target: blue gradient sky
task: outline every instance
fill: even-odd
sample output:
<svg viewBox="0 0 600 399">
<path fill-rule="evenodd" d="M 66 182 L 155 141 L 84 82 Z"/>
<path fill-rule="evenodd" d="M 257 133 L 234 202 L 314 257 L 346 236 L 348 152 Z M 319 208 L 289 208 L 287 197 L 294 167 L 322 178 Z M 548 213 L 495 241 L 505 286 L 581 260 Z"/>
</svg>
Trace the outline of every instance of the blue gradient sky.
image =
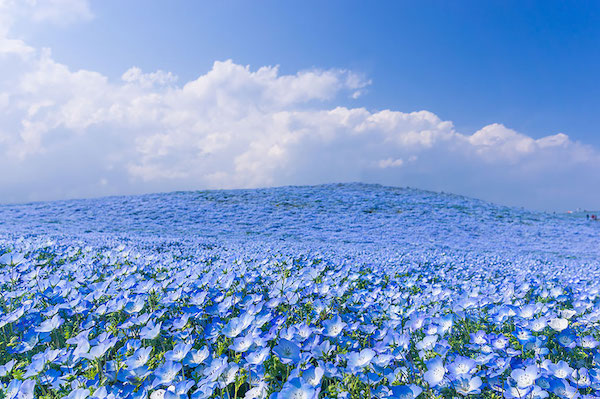
<svg viewBox="0 0 600 399">
<path fill-rule="evenodd" d="M 499 203 L 547 210 L 600 209 L 600 112 L 600 2 L 531 1 L 376 1 L 256 1 L 193 1 L 39 0 L 35 2 L 0 0 L 0 172 L 0 203 L 193 189 L 239 188 L 360 181 L 459 193 Z"/>
<path fill-rule="evenodd" d="M 92 3 L 93 20 L 63 28 L 35 25 L 18 27 L 35 47 L 50 47 L 55 58 L 74 68 L 93 69 L 117 80 L 132 64 L 148 72 L 158 69 L 175 72 L 182 81 L 188 81 L 209 70 L 215 60 L 231 59 L 237 63 L 250 66 L 279 65 L 283 74 L 309 68 L 345 68 L 364 73 L 373 82 L 360 104 L 370 109 L 431 110 L 443 119 L 452 120 L 459 131 L 474 131 L 487 124 L 498 122 L 535 138 L 562 131 L 572 138 L 599 145 L 600 105 L 600 2 L 514 1 L 406 1 L 402 2 L 322 1 L 287 2 L 278 1 L 164 2 L 103 0 Z"/>
</svg>

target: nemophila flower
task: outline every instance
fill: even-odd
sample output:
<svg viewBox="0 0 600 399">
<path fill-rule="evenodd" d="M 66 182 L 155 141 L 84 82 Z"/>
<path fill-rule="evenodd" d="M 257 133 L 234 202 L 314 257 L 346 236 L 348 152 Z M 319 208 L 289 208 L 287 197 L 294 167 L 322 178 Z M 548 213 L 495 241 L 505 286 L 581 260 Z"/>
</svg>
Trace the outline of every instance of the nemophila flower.
<svg viewBox="0 0 600 399">
<path fill-rule="evenodd" d="M 578 345 L 585 349 L 593 349 L 597 347 L 599 343 L 594 337 L 590 335 L 586 335 L 586 336 L 579 338 L 578 339 Z"/>
<path fill-rule="evenodd" d="M 188 322 L 190 315 L 186 313 L 180 317 L 174 320 L 172 326 L 173 324 L 173 328 L 178 329 L 178 330 L 184 328 Z"/>
<path fill-rule="evenodd" d="M 256 385 L 249 389 L 245 394 L 244 399 L 263 399 L 267 397 L 268 388 L 268 384 L 267 383 L 263 381 L 259 381 Z"/>
<path fill-rule="evenodd" d="M 551 363 L 548 365 L 548 369 L 551 374 L 555 377 L 560 379 L 564 379 L 569 377 L 573 373 L 574 369 L 570 367 L 568 363 L 563 360 L 561 360 L 555 364 Z"/>
<path fill-rule="evenodd" d="M 280 360 L 283 364 L 294 363 L 298 363 L 300 360 L 300 349 L 297 344 L 291 341 L 284 338 L 281 338 L 278 343 L 273 349 L 273 352 L 278 356 Z"/>
<path fill-rule="evenodd" d="M 154 381 L 152 384 L 153 388 L 162 385 L 169 385 L 173 383 L 176 377 L 180 371 L 182 367 L 182 364 L 170 361 L 166 361 L 158 368 L 153 373 L 155 377 Z"/>
<path fill-rule="evenodd" d="M 334 318 L 323 321 L 322 326 L 323 324 L 324 330 L 323 335 L 334 338 L 338 336 L 343 330 L 347 325 L 347 324 L 343 322 L 339 315 L 336 315 Z"/>
<path fill-rule="evenodd" d="M 67 397 L 67 399 L 85 399 L 89 397 L 90 393 L 89 389 L 79 388 L 72 391 L 71 392 Z"/>
<path fill-rule="evenodd" d="M 145 304 L 145 298 L 141 296 L 137 296 L 134 300 L 129 301 L 123 308 L 126 312 L 131 314 L 140 312 L 143 308 Z"/>
<path fill-rule="evenodd" d="M 391 393 L 389 396 L 390 399 L 414 399 L 418 397 L 422 392 L 422 388 L 414 384 L 408 385 L 398 385 L 390 387 Z"/>
<path fill-rule="evenodd" d="M 505 336 L 502 333 L 491 338 L 491 346 L 496 350 L 502 350 L 506 348 L 509 343 L 509 339 Z"/>
<path fill-rule="evenodd" d="M 251 333 L 249 333 L 244 336 L 235 338 L 233 344 L 229 346 L 229 350 L 230 349 L 234 351 L 243 353 L 244 352 L 248 351 L 253 344 L 255 342 Z"/>
<path fill-rule="evenodd" d="M 392 361 L 394 360 L 395 356 L 391 354 L 381 354 L 376 356 L 373 360 L 373 362 L 376 366 L 384 368 L 389 366 Z"/>
<path fill-rule="evenodd" d="M 425 372 L 423 377 L 430 387 L 434 387 L 441 383 L 446 373 L 446 370 L 443 363 L 442 358 L 436 357 L 426 362 L 427 371 Z"/>
<path fill-rule="evenodd" d="M 442 335 L 445 334 L 450 331 L 454 323 L 452 314 L 448 314 L 438 319 L 439 331 Z"/>
<path fill-rule="evenodd" d="M 311 352 L 319 345 L 321 341 L 321 337 L 318 335 L 311 335 L 310 337 L 303 341 L 303 344 L 301 345 L 301 349 L 307 352 Z M 262 341 L 264 342 L 259 345 L 263 345 L 266 344 L 266 341 Z M 255 343 L 259 344 L 259 343 L 255 341 Z"/>
<path fill-rule="evenodd" d="M 23 383 L 21 380 L 13 379 L 11 381 L 5 389 L 3 386 L 2 392 L 4 393 L 5 397 L 9 399 L 13 399 L 16 398 Z"/>
<path fill-rule="evenodd" d="M 555 318 L 550 319 L 549 323 L 548 323 L 550 327 L 554 330 L 559 332 L 564 330 L 568 327 L 568 323 L 569 324 L 567 319 L 555 317 Z"/>
<path fill-rule="evenodd" d="M 380 383 L 382 381 L 383 377 L 382 375 L 375 373 L 371 371 L 364 371 L 366 372 L 359 373 L 358 376 L 359 380 L 368 385 L 376 385 Z"/>
<path fill-rule="evenodd" d="M 220 388 L 224 388 L 230 384 L 233 383 L 239 370 L 239 366 L 235 363 L 231 362 L 233 363 L 228 363 L 222 374 L 220 376 L 218 380 L 219 386 Z"/>
<path fill-rule="evenodd" d="M 186 356 L 190 350 L 193 344 L 180 343 L 174 346 L 173 350 L 167 351 L 164 355 L 165 359 L 169 361 L 177 362 L 181 362 Z"/>
<path fill-rule="evenodd" d="M 188 399 L 188 393 L 191 388 L 195 385 L 194 381 L 190 380 L 185 380 L 180 382 L 173 386 L 173 385 L 169 386 L 164 393 L 164 399 Z"/>
<path fill-rule="evenodd" d="M 312 366 L 305 370 L 302 374 L 302 379 L 309 384 L 314 387 L 316 387 L 320 385 L 322 378 L 324 374 L 324 370 L 318 366 Z"/>
<path fill-rule="evenodd" d="M 28 366 L 26 372 L 23 377 L 26 378 L 37 376 L 44 368 L 46 364 L 46 356 L 42 353 L 34 355 L 31 362 Z"/>
<path fill-rule="evenodd" d="M 556 341 L 563 347 L 569 349 L 571 349 L 577 346 L 577 336 L 570 329 L 566 329 L 562 331 L 556 336 Z"/>
<path fill-rule="evenodd" d="M 315 329 L 309 326 L 304 322 L 302 322 L 295 326 L 295 336 L 294 338 L 300 342 L 304 341 L 310 337 L 314 330 Z"/>
<path fill-rule="evenodd" d="M 261 328 L 263 326 L 272 319 L 272 314 L 266 310 L 255 315 L 255 318 L 251 324 L 257 328 Z"/>
<path fill-rule="evenodd" d="M 548 323 L 548 319 L 545 317 L 541 317 L 536 319 L 529 322 L 528 326 L 532 331 L 536 332 L 540 332 L 544 330 L 547 327 Z"/>
<path fill-rule="evenodd" d="M 192 393 L 191 398 L 194 399 L 206 399 L 212 396 L 214 391 L 217 387 L 217 383 L 215 382 L 210 382 L 208 383 L 200 384 L 198 389 Z"/>
<path fill-rule="evenodd" d="M 150 354 L 154 347 L 143 347 L 137 349 L 132 355 L 125 360 L 125 363 L 128 369 L 136 369 L 146 364 L 150 358 Z"/>
<path fill-rule="evenodd" d="M 88 352 L 81 355 L 83 357 L 90 359 L 96 359 L 103 356 L 106 352 L 114 346 L 118 340 L 115 336 L 114 338 L 106 339 L 98 343 L 94 346 L 90 348 Z"/>
<path fill-rule="evenodd" d="M 191 295 L 189 300 L 190 304 L 198 306 L 202 306 L 204 303 L 209 292 L 205 291 L 198 291 L 200 292 L 195 292 Z"/>
<path fill-rule="evenodd" d="M 460 378 L 465 377 L 472 373 L 476 367 L 476 363 L 473 359 L 461 356 L 457 356 L 455 360 L 451 363 L 447 365 L 447 369 L 450 374 L 453 378 Z"/>
<path fill-rule="evenodd" d="M 389 332 L 384 339 L 383 343 L 392 347 L 400 348 L 407 351 L 410 346 L 410 335 L 406 333 L 400 334 L 393 332 Z"/>
<path fill-rule="evenodd" d="M 272 399 L 317 399 L 319 390 L 304 382 L 299 378 L 293 378 L 286 382 L 280 392 L 278 392 L 275 396 L 271 396 Z"/>
<path fill-rule="evenodd" d="M 216 381 L 227 368 L 228 364 L 228 357 L 219 357 L 221 358 L 216 358 L 212 360 L 210 364 L 204 368 L 202 372 L 208 381 Z"/>
<path fill-rule="evenodd" d="M 216 323 L 211 323 L 211 324 L 205 327 L 203 333 L 205 339 L 213 343 L 217 341 L 217 340 L 221 334 L 221 327 Z"/>
<path fill-rule="evenodd" d="M 516 314 L 520 317 L 524 319 L 531 319 L 534 315 L 537 309 L 535 308 L 537 308 L 535 304 L 529 304 L 519 308 Z"/>
<path fill-rule="evenodd" d="M 572 318 L 576 313 L 577 315 L 577 311 L 573 309 L 563 309 L 560 311 L 561 317 L 562 317 L 568 320 Z"/>
<path fill-rule="evenodd" d="M 366 367 L 370 365 L 371 361 L 375 355 L 375 353 L 371 348 L 366 348 L 358 352 L 354 352 L 356 351 L 351 352 L 346 356 L 347 360 L 347 365 L 350 370 L 357 371 L 361 370 Z"/>
<path fill-rule="evenodd" d="M 163 389 L 158 389 L 154 391 L 151 394 L 149 399 L 164 399 L 166 394 L 167 390 Z"/>
<path fill-rule="evenodd" d="M 505 351 L 508 356 L 515 357 L 519 356 L 523 353 L 521 352 L 523 351 L 515 349 L 511 347 L 508 347 Z M 525 343 L 523 344 L 525 348 L 526 349 L 531 346 L 532 342 L 535 342 L 533 341 L 525 341 Z"/>
<path fill-rule="evenodd" d="M 35 329 L 36 332 L 45 333 L 51 332 L 58 328 L 65 321 L 57 314 L 50 319 L 48 319 L 43 322 L 37 327 Z"/>
<path fill-rule="evenodd" d="M 331 362 L 319 362 L 319 366 L 324 369 L 324 375 L 330 378 L 341 378 L 342 374 L 340 370 L 336 365 Z"/>
<path fill-rule="evenodd" d="M 518 328 L 513 334 L 522 345 L 526 345 L 526 344 L 535 340 L 535 338 L 531 333 L 529 330 L 522 328 Z"/>
<path fill-rule="evenodd" d="M 8 375 L 11 372 L 16 361 L 13 359 L 0 366 L 0 377 L 4 377 Z"/>
<path fill-rule="evenodd" d="M 331 344 L 332 343 L 328 340 L 324 340 L 324 341 L 314 347 L 312 350 L 313 353 L 316 358 L 324 358 L 331 354 L 334 349 L 336 348 L 336 346 Z"/>
<path fill-rule="evenodd" d="M 266 347 L 259 350 L 254 351 L 247 354 L 246 353 L 245 359 L 249 364 L 254 365 L 258 365 L 263 363 L 270 355 L 270 348 Z"/>
<path fill-rule="evenodd" d="M 571 379 L 575 385 L 579 388 L 586 388 L 590 386 L 592 381 L 589 373 L 587 369 L 583 367 L 573 371 L 571 375 Z"/>
<path fill-rule="evenodd" d="M 143 314 L 137 315 L 137 317 L 134 316 L 135 324 L 136 325 L 146 325 L 152 316 L 152 314 L 150 313 L 145 313 Z"/>
<path fill-rule="evenodd" d="M 415 345 L 416 348 L 421 351 L 425 351 L 432 350 L 434 347 L 438 339 L 438 335 L 426 335 L 424 338 Z"/>
<path fill-rule="evenodd" d="M 21 306 L 19 307 L 13 311 L 8 313 L 9 314 L 3 315 L 0 319 L 0 328 L 6 325 L 7 324 L 13 323 L 20 319 L 25 313 L 25 307 Z"/>
<path fill-rule="evenodd" d="M 520 399 L 527 398 L 529 394 L 533 391 L 533 386 L 529 386 L 525 388 L 521 388 L 506 381 L 503 388 L 499 390 L 502 392 L 505 399 Z"/>
<path fill-rule="evenodd" d="M 208 357 L 210 353 L 207 345 L 198 350 L 191 349 L 183 360 L 183 364 L 188 366 L 195 367 L 203 363 Z"/>
<path fill-rule="evenodd" d="M 531 397 L 531 399 L 543 399 L 548 397 L 549 393 L 541 387 L 537 385 L 535 385 L 529 394 L 529 397 Z"/>
<path fill-rule="evenodd" d="M 156 338 L 160 333 L 162 325 L 161 321 L 155 325 L 153 321 L 150 321 L 149 323 L 140 330 L 140 335 L 139 335 L 141 339 L 145 339 L 152 340 Z"/>
<path fill-rule="evenodd" d="M 483 345 L 488 344 L 488 341 L 486 332 L 482 330 L 480 330 L 474 333 L 470 333 L 470 343 L 472 344 L 479 345 Z"/>
<path fill-rule="evenodd" d="M 504 373 L 510 366 L 511 358 L 507 357 L 495 357 L 489 364 L 490 369 L 488 371 L 488 377 L 495 377 Z"/>
<path fill-rule="evenodd" d="M 136 368 L 121 368 L 118 372 L 117 379 L 121 381 L 126 380 L 138 386 L 140 382 L 153 373 L 152 372 L 147 365 L 143 365 Z M 113 368 L 116 366 L 113 362 L 110 366 L 111 369 L 107 370 L 107 376 L 109 375 L 115 378 L 113 374 L 117 372 L 117 370 Z M 107 367 L 108 369 L 108 362 Z"/>
<path fill-rule="evenodd" d="M 471 376 L 466 375 L 459 378 L 455 381 L 453 385 L 455 389 L 459 394 L 464 395 L 473 395 L 481 393 L 482 380 L 479 376 L 475 376 L 471 377 Z"/>
<path fill-rule="evenodd" d="M 234 338 L 243 332 L 246 328 L 250 326 L 255 317 L 247 312 L 237 317 L 231 319 L 225 326 L 222 331 L 224 335 L 230 338 Z"/>
<path fill-rule="evenodd" d="M 33 379 L 27 379 L 20 385 L 18 393 L 16 397 L 18 399 L 33 399 L 34 397 L 34 391 L 36 383 L 37 382 Z"/>
<path fill-rule="evenodd" d="M 516 369 L 512 371 L 510 375 L 514 380 L 518 388 L 522 389 L 530 387 L 534 385 L 536 379 L 540 376 L 539 372 L 539 368 L 535 365 L 531 365 L 523 369 Z"/>
<path fill-rule="evenodd" d="M 556 379 L 551 381 L 551 391 L 556 395 L 561 398 L 569 399 L 573 399 L 577 398 L 581 396 L 578 389 L 569 384 L 567 380 L 560 379 Z"/>
<path fill-rule="evenodd" d="M 279 333 L 279 337 L 282 338 L 289 340 L 295 340 L 296 330 L 295 326 L 291 326 L 287 328 L 282 328 Z"/>
</svg>

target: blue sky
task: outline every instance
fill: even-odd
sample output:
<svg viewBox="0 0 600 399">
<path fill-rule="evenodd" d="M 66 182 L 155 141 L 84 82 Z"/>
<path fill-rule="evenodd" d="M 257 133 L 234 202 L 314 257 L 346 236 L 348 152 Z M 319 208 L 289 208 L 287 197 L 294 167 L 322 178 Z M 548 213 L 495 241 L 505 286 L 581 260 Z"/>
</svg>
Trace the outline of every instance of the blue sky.
<svg viewBox="0 0 600 399">
<path fill-rule="evenodd" d="M 3 144 L 20 166 L 13 180 L 4 182 L 3 202 L 183 189 L 248 187 L 358 180 L 449 191 L 513 205 L 542 209 L 567 209 L 596 206 L 599 158 L 600 92 L 600 4 L 592 2 L 478 2 L 377 2 L 339 1 L 183 2 L 43 0 L 30 7 L 17 6 L 13 0 L 1 0 L 0 11 L 10 27 L 0 34 L 25 46 L 18 51 L 11 47 L 0 60 L 8 69 L 3 86 L 7 104 L 17 104 L 0 123 L 6 132 Z M 208 82 L 214 96 L 196 90 L 193 105 L 183 87 L 199 80 Z M 125 108 L 143 116 L 135 123 L 114 111 Z M 107 158 L 83 155 L 92 146 L 103 148 Z M 40 89 L 46 86 L 71 95 L 55 98 Z M 174 109 L 186 110 L 187 116 L 173 123 Z M 196 107 L 213 110 L 192 120 Z M 56 167 L 41 171 L 34 158 Z M 269 165 L 262 161 L 261 150 L 272 155 Z M 257 73 L 263 66 L 273 72 L 268 78 Z M 326 162 L 328 174 L 311 165 Z M 144 99 L 159 98 L 150 110 Z M 300 155 L 316 154 L 310 163 Z M 256 132 L 264 125 L 269 134 Z M 145 108 L 131 108 L 143 102 Z"/>
<path fill-rule="evenodd" d="M 596 145 L 600 144 L 600 112 L 600 3 L 552 1 L 537 2 L 479 1 L 444 2 L 436 1 L 379 2 L 347 1 L 309 1 L 298 3 L 277 1 L 245 2 L 186 2 L 110 1 L 92 2 L 93 20 L 63 29 L 50 29 L 42 24 L 29 31 L 31 42 L 40 47 L 51 47 L 55 57 L 72 67 L 98 70 L 115 79 L 133 64 L 147 71 L 159 69 L 175 72 L 183 81 L 191 80 L 210 69 L 214 61 L 231 59 L 237 63 L 250 66 L 279 65 L 282 74 L 310 68 L 345 68 L 364 73 L 373 83 L 361 100 L 361 105 L 371 109 L 391 108 L 406 111 L 431 110 L 444 119 L 451 119 L 459 131 L 473 131 L 487 124 L 498 122 L 536 138 L 559 131 Z"/>
</svg>

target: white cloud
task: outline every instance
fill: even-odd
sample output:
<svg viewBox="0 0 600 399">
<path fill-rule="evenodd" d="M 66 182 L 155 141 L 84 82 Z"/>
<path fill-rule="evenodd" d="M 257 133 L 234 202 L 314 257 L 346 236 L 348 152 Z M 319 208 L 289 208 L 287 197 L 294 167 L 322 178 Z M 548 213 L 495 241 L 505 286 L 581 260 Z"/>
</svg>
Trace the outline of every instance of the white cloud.
<svg viewBox="0 0 600 399">
<path fill-rule="evenodd" d="M 145 72 L 135 66 L 124 72 L 121 80 L 112 81 L 97 71 L 73 70 L 53 59 L 49 50 L 36 50 L 0 35 L 1 61 L 10 66 L 0 79 L 0 199 L 14 201 L 184 189 L 250 187 L 292 184 L 311 184 L 339 181 L 361 181 L 413 186 L 462 193 L 511 204 L 521 204 L 534 207 L 592 206 L 600 191 L 596 171 L 600 170 L 600 154 L 596 149 L 574 141 L 562 133 L 536 139 L 498 124 L 489 125 L 472 134 L 457 132 L 452 123 L 428 111 L 406 113 L 392 110 L 371 111 L 360 107 L 335 107 L 337 97 L 356 98 L 371 83 L 359 74 L 344 70 L 309 70 L 283 76 L 275 65 L 253 68 L 229 61 L 215 62 L 212 69 L 190 82 L 178 82 L 176 75 L 165 71 Z M 81 18 L 89 17 L 87 2 L 65 1 L 59 3 Z M 0 10 L 10 3 L 0 1 Z M 52 19 L 48 10 L 43 18 Z"/>
<path fill-rule="evenodd" d="M 0 20 L 1 24 L 0 33 L 6 33 L 14 23 L 21 19 L 36 23 L 43 23 L 47 22 L 57 25 L 67 25 L 75 22 L 88 20 L 94 17 L 90 7 L 89 0 L 0 0 Z"/>
<path fill-rule="evenodd" d="M 378 166 L 383 169 L 393 167 L 400 167 L 405 164 L 403 160 L 399 158 L 400 159 L 386 158 L 388 159 L 381 160 L 378 162 Z"/>
</svg>

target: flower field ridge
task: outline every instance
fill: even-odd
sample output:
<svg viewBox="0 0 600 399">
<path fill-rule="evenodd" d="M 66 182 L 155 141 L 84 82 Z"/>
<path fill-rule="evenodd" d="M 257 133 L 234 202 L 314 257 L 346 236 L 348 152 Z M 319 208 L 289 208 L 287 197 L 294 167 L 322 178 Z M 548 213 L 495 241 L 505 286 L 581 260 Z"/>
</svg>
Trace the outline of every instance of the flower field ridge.
<svg viewBox="0 0 600 399">
<path fill-rule="evenodd" d="M 600 397 L 600 223 L 587 220 L 584 214 L 553 214 L 500 206 L 462 196 L 411 189 L 359 184 L 332 184 L 326 185 L 247 190 L 181 192 L 0 206 L 0 398 L 305 398 L 438 398 L 473 397 L 518 399 Z"/>
</svg>

